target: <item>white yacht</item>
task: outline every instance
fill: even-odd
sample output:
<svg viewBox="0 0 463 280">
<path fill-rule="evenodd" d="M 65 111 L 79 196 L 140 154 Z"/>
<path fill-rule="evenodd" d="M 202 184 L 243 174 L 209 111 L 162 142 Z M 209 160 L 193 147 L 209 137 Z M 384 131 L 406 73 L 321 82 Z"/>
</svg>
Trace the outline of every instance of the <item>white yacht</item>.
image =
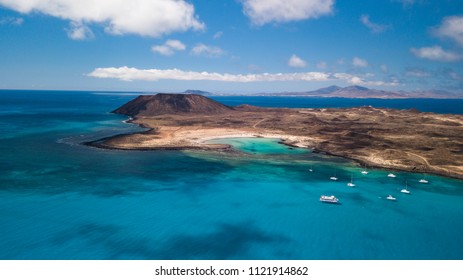
<svg viewBox="0 0 463 280">
<path fill-rule="evenodd" d="M 428 184 L 426 183 L 428 183 L 428 180 L 427 180 L 423 178 L 424 179 L 420 179 L 419 182 L 420 183 Z"/>
<path fill-rule="evenodd" d="M 404 189 L 403 190 L 402 188 L 401 193 L 410 194 L 412 193 L 406 188 Z"/>
<path fill-rule="evenodd" d="M 368 171 L 364 170 L 363 171 L 362 169 L 361 174 L 366 175 L 368 174 Z"/>
<path fill-rule="evenodd" d="M 321 203 L 322 202 L 329 203 L 339 203 L 339 200 L 334 196 L 333 195 L 329 196 L 322 195 L 320 198 Z"/>
<path fill-rule="evenodd" d="M 392 173 L 389 173 L 387 176 L 391 178 L 396 178 L 396 175 Z"/>
<path fill-rule="evenodd" d="M 407 194 L 411 194 L 411 193 L 408 189 L 408 184 L 406 180 L 406 187 L 405 188 L 401 190 L 401 193 Z"/>
<path fill-rule="evenodd" d="M 335 176 L 331 176 L 333 177 L 330 177 L 330 180 L 336 181 L 339 179 Z"/>
<path fill-rule="evenodd" d="M 391 195 L 389 195 L 385 198 L 392 201 L 396 201 L 396 198 Z"/>
<path fill-rule="evenodd" d="M 353 182 L 353 175 L 351 175 L 351 181 L 348 183 L 347 184 L 348 187 L 355 187 L 356 186 Z"/>
</svg>

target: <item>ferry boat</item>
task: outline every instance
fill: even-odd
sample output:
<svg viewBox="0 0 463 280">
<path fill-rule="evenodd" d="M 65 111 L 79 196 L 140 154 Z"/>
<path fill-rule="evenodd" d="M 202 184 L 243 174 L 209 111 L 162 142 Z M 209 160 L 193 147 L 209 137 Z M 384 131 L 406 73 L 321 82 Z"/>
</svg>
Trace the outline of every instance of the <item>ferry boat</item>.
<svg viewBox="0 0 463 280">
<path fill-rule="evenodd" d="M 392 201 L 396 201 L 396 198 L 391 195 L 389 195 L 385 198 Z"/>
<path fill-rule="evenodd" d="M 329 203 L 339 203 L 339 201 L 336 197 L 332 195 L 330 196 L 323 195 L 320 197 L 320 201 L 322 202 Z"/>
<path fill-rule="evenodd" d="M 387 176 L 391 178 L 396 178 L 396 175 L 392 173 L 389 173 Z"/>
</svg>

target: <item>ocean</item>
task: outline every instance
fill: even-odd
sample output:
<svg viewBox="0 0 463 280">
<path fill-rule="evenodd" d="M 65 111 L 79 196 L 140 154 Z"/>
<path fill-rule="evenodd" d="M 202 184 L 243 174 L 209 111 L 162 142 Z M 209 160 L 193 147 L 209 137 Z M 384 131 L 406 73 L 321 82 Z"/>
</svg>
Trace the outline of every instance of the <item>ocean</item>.
<svg viewBox="0 0 463 280">
<path fill-rule="evenodd" d="M 124 122 L 126 117 L 108 113 L 135 97 L 136 94 L 64 91 L 14 91 L 2 90 L 0 98 L 0 259 L 153 259 L 305 259 L 309 260 L 378 259 L 463 259 L 463 181 L 431 175 L 396 172 L 397 178 L 387 178 L 388 170 L 369 169 L 367 175 L 360 174 L 361 168 L 349 160 L 313 153 L 309 150 L 292 148 L 279 144 L 277 139 L 228 139 L 214 140 L 231 144 L 247 156 L 199 151 L 132 151 L 106 150 L 85 146 L 80 143 L 122 133 L 141 131 L 138 127 Z M 463 114 L 463 100 L 373 100 L 272 97 L 220 97 L 214 99 L 229 105 L 246 104 L 279 107 L 345 107 L 365 105 L 447 113 Z M 340 199 L 340 205 L 319 202 L 320 195 L 334 195 Z M 411 194 L 400 193 L 406 180 Z M 353 188 L 345 186 L 352 178 L 357 187 Z M 384 199 L 390 194 L 396 197 L 397 202 Z M 420 178 L 427 178 L 428 184 L 419 183 Z M 338 181 L 328 180 L 332 176 L 339 177 Z"/>
</svg>

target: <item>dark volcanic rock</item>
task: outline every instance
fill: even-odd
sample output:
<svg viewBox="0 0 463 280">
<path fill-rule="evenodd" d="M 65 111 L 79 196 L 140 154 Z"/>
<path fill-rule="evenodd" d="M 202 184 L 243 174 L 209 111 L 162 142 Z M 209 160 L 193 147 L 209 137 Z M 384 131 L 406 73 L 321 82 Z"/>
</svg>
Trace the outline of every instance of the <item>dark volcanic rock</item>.
<svg viewBox="0 0 463 280">
<path fill-rule="evenodd" d="M 113 113 L 121 114 L 131 116 L 152 116 L 168 114 L 182 114 L 186 113 L 201 114 L 220 114 L 230 112 L 234 109 L 201 95 L 193 94 L 158 94 L 154 95 L 142 95 L 113 111 Z"/>
</svg>

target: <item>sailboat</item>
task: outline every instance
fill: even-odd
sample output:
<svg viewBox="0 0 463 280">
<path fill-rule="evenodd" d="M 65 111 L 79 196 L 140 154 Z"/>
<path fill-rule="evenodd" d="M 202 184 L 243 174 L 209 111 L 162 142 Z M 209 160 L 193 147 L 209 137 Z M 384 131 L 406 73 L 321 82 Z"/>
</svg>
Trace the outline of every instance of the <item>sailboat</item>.
<svg viewBox="0 0 463 280">
<path fill-rule="evenodd" d="M 351 175 L 351 181 L 348 183 L 347 184 L 348 187 L 355 187 L 355 184 L 353 182 L 353 175 Z"/>
<path fill-rule="evenodd" d="M 313 172 L 312 166 L 310 166 L 310 169 L 309 167 L 308 172 Z"/>
<path fill-rule="evenodd" d="M 366 169 L 366 165 L 365 167 L 361 172 L 361 174 L 366 175 L 368 174 L 368 171 Z"/>
<path fill-rule="evenodd" d="M 330 177 L 330 180 L 336 181 L 339 179 L 336 177 L 336 173 L 335 171 L 335 176 Z"/>
<path fill-rule="evenodd" d="M 401 193 L 407 194 L 411 194 L 411 193 L 408 189 L 408 184 L 406 180 L 406 187 L 405 188 L 401 190 Z"/>
<path fill-rule="evenodd" d="M 422 183 L 427 184 L 428 183 L 428 179 L 427 181 L 424 177 L 418 181 L 420 182 L 418 183 Z"/>
</svg>

